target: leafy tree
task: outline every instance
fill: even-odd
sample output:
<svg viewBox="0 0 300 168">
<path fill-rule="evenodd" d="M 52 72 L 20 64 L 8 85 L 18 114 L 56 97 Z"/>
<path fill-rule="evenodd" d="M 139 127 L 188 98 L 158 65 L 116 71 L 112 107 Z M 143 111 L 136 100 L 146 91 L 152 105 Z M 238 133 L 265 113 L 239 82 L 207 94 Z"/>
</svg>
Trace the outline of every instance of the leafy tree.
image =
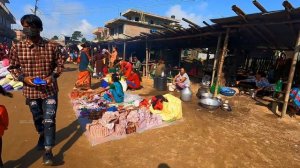
<svg viewBox="0 0 300 168">
<path fill-rule="evenodd" d="M 84 36 L 81 41 L 83 43 L 87 42 L 86 38 Z"/>
<path fill-rule="evenodd" d="M 83 37 L 82 33 L 80 32 L 82 31 L 74 31 L 71 37 L 72 40 L 76 41 Z"/>
<path fill-rule="evenodd" d="M 51 40 L 58 40 L 59 39 L 58 36 L 56 36 L 56 35 L 52 37 Z"/>
</svg>

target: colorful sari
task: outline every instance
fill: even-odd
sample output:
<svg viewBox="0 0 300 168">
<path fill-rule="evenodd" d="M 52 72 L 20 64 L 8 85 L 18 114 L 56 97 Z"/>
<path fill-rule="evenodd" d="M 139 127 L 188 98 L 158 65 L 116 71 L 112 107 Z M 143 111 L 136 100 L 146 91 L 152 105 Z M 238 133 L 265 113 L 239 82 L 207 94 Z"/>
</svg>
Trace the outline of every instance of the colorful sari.
<svg viewBox="0 0 300 168">
<path fill-rule="evenodd" d="M 75 87 L 81 89 L 90 89 L 91 83 L 91 79 L 90 72 L 86 70 L 87 71 L 80 71 L 78 75 L 78 78 L 75 84 Z"/>
</svg>

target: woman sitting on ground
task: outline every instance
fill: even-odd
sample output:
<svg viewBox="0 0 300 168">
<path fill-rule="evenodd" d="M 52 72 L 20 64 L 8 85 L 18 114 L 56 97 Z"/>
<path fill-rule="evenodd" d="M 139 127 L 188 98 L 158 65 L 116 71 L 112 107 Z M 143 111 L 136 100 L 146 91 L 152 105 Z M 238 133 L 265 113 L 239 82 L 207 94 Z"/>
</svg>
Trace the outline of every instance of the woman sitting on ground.
<svg viewBox="0 0 300 168">
<path fill-rule="evenodd" d="M 183 68 L 181 68 L 179 74 L 175 76 L 174 81 L 173 79 L 173 84 L 175 85 L 177 90 L 181 90 L 185 88 L 190 87 L 190 81 L 189 77 L 185 71 L 185 69 Z"/>
<path fill-rule="evenodd" d="M 141 85 L 141 82 L 140 77 L 137 72 L 132 71 L 130 75 L 127 79 L 126 81 L 129 89 L 134 89 L 132 90 L 139 89 L 140 89 Z"/>
<path fill-rule="evenodd" d="M 109 96 L 111 98 L 112 102 L 121 103 L 125 102 L 124 101 L 124 95 L 123 88 L 120 82 L 119 83 L 120 78 L 118 74 L 114 73 L 116 74 L 112 74 L 112 82 L 114 83 L 110 84 L 110 86 L 105 90 L 109 90 L 109 92 L 108 94 L 107 92 L 105 96 Z"/>
</svg>

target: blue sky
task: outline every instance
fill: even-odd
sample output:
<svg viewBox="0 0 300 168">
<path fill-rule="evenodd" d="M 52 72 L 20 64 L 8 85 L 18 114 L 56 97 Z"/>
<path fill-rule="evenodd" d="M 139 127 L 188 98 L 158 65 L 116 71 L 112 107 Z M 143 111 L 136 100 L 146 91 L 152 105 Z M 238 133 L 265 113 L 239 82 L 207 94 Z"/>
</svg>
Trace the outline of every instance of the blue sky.
<svg viewBox="0 0 300 168">
<path fill-rule="evenodd" d="M 187 18 L 197 23 L 201 24 L 203 20 L 208 21 L 212 18 L 217 18 L 229 16 L 235 16 L 235 13 L 231 11 L 231 6 L 235 4 L 247 13 L 259 12 L 257 8 L 252 4 L 252 0 L 39 0 L 38 4 L 39 8 L 38 14 L 42 19 L 44 23 L 44 29 L 43 36 L 50 38 L 54 35 L 70 35 L 73 31 L 78 30 L 82 31 L 85 37 L 89 39 L 93 39 L 92 31 L 94 28 L 103 26 L 105 22 L 114 18 L 119 17 L 119 13 L 131 8 L 145 11 L 165 16 L 170 16 L 174 14 L 178 20 L 183 17 Z M 35 0 L 10 0 L 11 2 L 7 5 L 17 20 L 18 24 L 13 26 L 13 28 L 21 28 L 19 20 L 24 14 L 31 13 L 31 11 L 34 7 Z M 258 0 L 268 11 L 284 9 L 282 5 L 283 0 Z M 294 7 L 300 7 L 300 0 L 289 0 Z"/>
</svg>

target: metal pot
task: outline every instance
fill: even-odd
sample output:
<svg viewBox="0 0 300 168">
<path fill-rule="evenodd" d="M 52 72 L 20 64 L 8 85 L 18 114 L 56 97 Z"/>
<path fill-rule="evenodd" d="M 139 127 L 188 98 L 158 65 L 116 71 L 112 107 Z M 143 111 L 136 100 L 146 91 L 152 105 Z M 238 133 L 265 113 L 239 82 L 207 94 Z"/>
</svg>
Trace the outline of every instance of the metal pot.
<svg viewBox="0 0 300 168">
<path fill-rule="evenodd" d="M 210 98 L 206 98 L 204 99 L 200 99 L 199 104 L 203 107 L 209 109 L 215 109 L 219 108 L 221 104 L 217 99 Z"/>
<path fill-rule="evenodd" d="M 198 89 L 196 96 L 200 99 L 202 98 L 202 94 L 207 93 L 209 92 L 209 88 L 204 88 L 202 87 Z"/>
<path fill-rule="evenodd" d="M 181 92 L 181 100 L 184 101 L 191 101 L 192 97 L 192 92 L 189 87 L 182 89 Z"/>
<path fill-rule="evenodd" d="M 211 93 L 207 92 L 205 93 L 201 93 L 200 97 L 201 95 L 201 99 L 210 98 L 214 97 L 213 96 Z"/>
</svg>

